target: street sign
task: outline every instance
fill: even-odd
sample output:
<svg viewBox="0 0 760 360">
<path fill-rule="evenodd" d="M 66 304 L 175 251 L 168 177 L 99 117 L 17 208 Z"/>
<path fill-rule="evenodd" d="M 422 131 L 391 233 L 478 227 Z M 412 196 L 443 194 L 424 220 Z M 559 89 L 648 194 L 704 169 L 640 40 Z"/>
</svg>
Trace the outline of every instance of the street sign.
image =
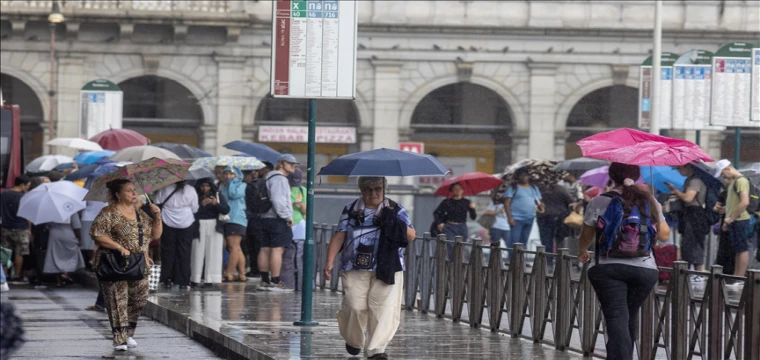
<svg viewBox="0 0 760 360">
<path fill-rule="evenodd" d="M 713 126 L 709 125 L 710 107 L 710 99 L 712 80 L 712 62 L 713 53 L 705 50 L 693 50 L 678 58 L 674 65 L 673 93 L 672 98 L 672 129 L 693 130 L 725 130 L 725 127 Z"/>
<path fill-rule="evenodd" d="M 760 122 L 760 40 L 752 50 L 752 66 L 751 107 L 750 121 L 755 122 Z"/>
<path fill-rule="evenodd" d="M 660 106 L 660 116 L 659 127 L 662 129 L 668 129 L 672 127 L 672 92 L 673 66 L 679 55 L 668 52 L 662 52 L 661 61 L 661 87 L 660 100 L 655 102 Z M 640 67 L 639 86 L 638 127 L 641 129 L 649 128 L 651 121 L 652 101 L 651 97 L 653 81 L 652 66 L 652 56 L 649 56 Z"/>
<path fill-rule="evenodd" d="M 402 142 L 404 143 L 399 143 L 399 150 L 404 151 L 421 154 L 424 154 L 424 143 L 420 142 Z"/>
<path fill-rule="evenodd" d="M 277 97 L 320 99 L 328 98 L 339 99 L 355 99 L 358 4 L 357 0 L 321 0 L 317 1 L 277 0 L 273 10 L 272 28 L 271 75 L 270 94 Z"/>
<path fill-rule="evenodd" d="M 123 103 L 123 93 L 116 83 L 103 79 L 99 79 L 87 83 L 80 91 L 79 137 L 88 139 L 97 134 L 110 128 L 115 128 L 117 129 L 122 127 Z"/>
<path fill-rule="evenodd" d="M 260 126 L 258 136 L 260 142 L 276 142 L 299 143 L 308 143 L 308 126 Z M 321 126 L 316 128 L 316 143 L 353 144 L 357 142 L 356 127 L 323 127 Z"/>
<path fill-rule="evenodd" d="M 724 46 L 716 52 L 712 62 L 713 68 L 713 76 L 710 123 L 714 125 L 740 127 L 760 127 L 760 122 L 750 121 L 751 104 L 752 68 L 752 45 L 744 42 L 734 42 Z"/>
</svg>

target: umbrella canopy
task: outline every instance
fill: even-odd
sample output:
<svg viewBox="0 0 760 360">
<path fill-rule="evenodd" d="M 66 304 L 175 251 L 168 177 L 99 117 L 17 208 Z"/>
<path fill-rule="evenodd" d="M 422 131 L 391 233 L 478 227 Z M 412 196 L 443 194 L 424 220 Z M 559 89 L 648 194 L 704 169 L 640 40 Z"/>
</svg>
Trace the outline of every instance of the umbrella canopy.
<svg viewBox="0 0 760 360">
<path fill-rule="evenodd" d="M 179 156 L 168 150 L 153 146 L 147 145 L 135 146 L 126 148 L 119 151 L 109 158 L 115 161 L 127 161 L 135 163 L 153 158 L 181 160 Z"/>
<path fill-rule="evenodd" d="M 249 155 L 272 164 L 276 164 L 278 159 L 281 154 L 267 145 L 247 141 L 237 140 L 238 141 L 233 141 L 224 145 L 225 148 L 242 152 Z"/>
<path fill-rule="evenodd" d="M 129 147 L 146 145 L 150 143 L 150 140 L 144 136 L 134 131 L 126 129 L 110 129 L 97 134 L 88 140 L 98 143 L 103 149 L 118 151 Z"/>
<path fill-rule="evenodd" d="M 109 157 L 115 154 L 115 151 L 107 150 L 102 150 L 100 151 L 94 151 L 82 152 L 76 155 L 73 159 L 76 163 L 81 164 L 91 164 L 105 157 Z"/>
<path fill-rule="evenodd" d="M 444 180 L 435 193 L 436 196 L 449 197 L 452 195 L 448 188 L 453 184 L 457 183 L 463 186 L 465 196 L 471 196 L 476 195 L 482 192 L 491 190 L 498 187 L 503 182 L 498 178 L 482 172 L 475 172 L 461 175 Z"/>
<path fill-rule="evenodd" d="M 609 165 L 608 161 L 583 157 L 579 158 L 561 161 L 555 166 L 554 166 L 553 170 L 558 171 L 565 171 L 572 172 L 581 171 L 583 172 L 594 169 L 604 166 Z"/>
<path fill-rule="evenodd" d="M 71 157 L 60 155 L 45 155 L 35 159 L 26 166 L 25 170 L 30 173 L 40 173 L 52 171 L 56 167 L 61 164 L 69 163 L 73 163 L 74 161 Z"/>
<path fill-rule="evenodd" d="M 592 158 L 633 165 L 658 166 L 656 165 L 672 166 L 681 165 L 698 160 L 710 162 L 715 161 L 697 145 L 686 140 L 665 137 L 627 128 L 622 128 L 617 130 L 592 135 L 577 142 L 584 156 Z"/>
<path fill-rule="evenodd" d="M 25 218 L 36 225 L 49 222 L 65 222 L 74 214 L 84 209 L 86 205 L 82 199 L 88 191 L 69 181 L 59 181 L 51 183 L 44 183 L 26 194 L 21 198 L 18 211 L 18 216 Z"/>
<path fill-rule="evenodd" d="M 209 157 L 197 159 L 193 164 L 194 165 L 211 170 L 218 166 L 222 166 L 226 167 L 228 166 L 237 168 L 241 170 L 258 170 L 266 166 L 255 157 L 235 156 L 216 156 L 214 157 Z"/>
<path fill-rule="evenodd" d="M 88 164 L 80 167 L 78 170 L 73 172 L 65 177 L 65 180 L 73 181 L 86 178 L 92 174 L 97 168 L 101 166 L 100 164 Z"/>
<path fill-rule="evenodd" d="M 109 202 L 109 192 L 106 186 L 108 182 L 118 179 L 127 179 L 134 182 L 138 191 L 145 194 L 153 192 L 177 182 L 183 180 L 186 173 L 191 165 L 181 160 L 152 158 L 138 163 L 126 165 L 99 177 L 92 186 L 83 200 Z"/>
<path fill-rule="evenodd" d="M 204 157 L 211 157 L 211 154 L 201 149 L 187 145 L 183 144 L 167 143 L 164 142 L 151 145 L 153 146 L 167 150 L 175 154 L 185 161 L 193 160 Z"/>
<path fill-rule="evenodd" d="M 737 170 L 740 172 L 745 175 L 760 174 L 760 163 L 751 163 L 741 169 Z"/>
<path fill-rule="evenodd" d="M 561 181 L 566 174 L 566 172 L 553 170 L 557 163 L 556 161 L 529 159 L 511 165 L 506 168 L 503 178 L 505 183 L 511 183 L 514 179 L 513 178 L 516 171 L 520 169 L 526 169 L 530 177 L 531 183 L 538 186 L 542 189 L 548 189 Z"/>
<path fill-rule="evenodd" d="M 686 178 L 687 177 L 681 175 L 678 171 L 668 166 L 641 166 L 641 176 L 644 181 L 655 187 L 658 191 L 666 193 L 671 192 L 664 183 L 671 183 L 678 189 L 683 188 Z"/>
<path fill-rule="evenodd" d="M 188 170 L 185 175 L 184 180 L 196 180 L 208 178 L 214 178 L 215 174 L 210 170 L 206 168 L 197 166 L 193 164 Z"/>
<path fill-rule="evenodd" d="M 104 149 L 98 143 L 91 141 L 79 138 L 57 138 L 47 142 L 47 145 L 59 146 L 81 150 L 90 151 L 101 151 Z"/>
<path fill-rule="evenodd" d="M 334 160 L 322 169 L 318 175 L 359 176 L 443 176 L 449 172 L 447 168 L 431 155 L 419 154 L 390 149 L 383 148 L 374 150 L 345 155 Z"/>
<path fill-rule="evenodd" d="M 714 176 L 714 172 L 715 172 L 713 168 L 701 162 L 696 163 L 691 163 L 691 165 L 694 169 L 695 174 L 698 178 L 702 180 L 708 188 L 721 188 L 725 186 L 722 181 Z"/>
<path fill-rule="evenodd" d="M 590 170 L 582 174 L 578 180 L 581 184 L 600 188 L 604 188 L 610 180 L 608 173 L 609 166 L 603 166 L 598 168 Z M 643 179 L 639 178 L 635 183 L 642 183 Z"/>
</svg>

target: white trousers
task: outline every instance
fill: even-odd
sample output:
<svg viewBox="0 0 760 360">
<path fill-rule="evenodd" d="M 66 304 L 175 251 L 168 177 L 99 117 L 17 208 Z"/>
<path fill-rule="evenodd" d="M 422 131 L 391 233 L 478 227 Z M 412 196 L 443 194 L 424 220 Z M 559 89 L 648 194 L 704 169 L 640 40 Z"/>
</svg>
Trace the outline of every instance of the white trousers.
<svg viewBox="0 0 760 360">
<path fill-rule="evenodd" d="M 343 271 L 341 277 L 344 293 L 341 310 L 337 314 L 340 332 L 346 343 L 355 348 L 364 348 L 365 355 L 369 357 L 379 353 L 383 353 L 397 331 L 400 321 L 403 283 L 404 277 L 402 272 L 395 272 L 395 285 L 388 285 L 384 282 L 376 278 L 376 273 L 371 271 Z M 365 328 L 367 333 L 365 337 Z"/>
<path fill-rule="evenodd" d="M 199 220 L 200 239 L 193 239 L 191 253 L 191 272 L 190 281 L 196 283 L 200 283 L 205 260 L 205 276 L 203 276 L 205 283 L 222 283 L 223 247 L 223 235 L 215 231 L 217 220 L 213 219 L 207 220 Z"/>
</svg>

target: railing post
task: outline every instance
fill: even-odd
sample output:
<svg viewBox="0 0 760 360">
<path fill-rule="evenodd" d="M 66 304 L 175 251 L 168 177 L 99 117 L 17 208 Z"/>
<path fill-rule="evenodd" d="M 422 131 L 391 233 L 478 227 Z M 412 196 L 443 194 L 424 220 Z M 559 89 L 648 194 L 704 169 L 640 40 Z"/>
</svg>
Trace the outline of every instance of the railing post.
<svg viewBox="0 0 760 360">
<path fill-rule="evenodd" d="M 405 250 L 405 265 L 406 269 L 404 276 L 405 308 L 408 310 L 412 310 L 415 308 L 418 278 L 417 261 L 417 243 L 420 238 L 417 238 L 413 241 L 409 242 Z"/>
<path fill-rule="evenodd" d="M 688 327 L 687 329 L 689 304 L 690 301 L 688 289 L 689 283 L 688 278 L 688 274 L 684 273 L 684 270 L 688 269 L 688 263 L 681 261 L 675 261 L 673 267 L 673 273 L 671 278 L 673 289 L 671 301 L 671 360 L 684 360 L 687 356 L 687 349 Z"/>
<path fill-rule="evenodd" d="M 430 242 L 434 240 L 429 232 L 426 232 L 423 237 L 421 259 L 422 257 L 420 290 L 421 300 L 421 306 L 420 310 L 423 314 L 427 313 L 430 308 L 431 284 L 433 278 L 431 262 L 432 261 L 430 253 Z"/>
<path fill-rule="evenodd" d="M 725 306 L 722 295 L 721 279 L 717 276 L 723 274 L 723 266 L 713 265 L 710 269 L 710 275 L 708 287 L 709 291 L 709 304 L 703 304 L 703 306 L 708 306 L 709 327 L 708 346 L 708 359 L 721 359 L 723 351 L 723 317 Z"/>
<path fill-rule="evenodd" d="M 519 243 L 513 244 L 513 252 L 511 255 L 510 267 L 512 288 L 511 287 L 510 314 L 511 319 L 510 324 L 510 333 L 513 338 L 519 337 L 522 331 L 523 319 L 524 291 L 523 275 L 524 273 L 524 261 L 523 244 Z"/>
<path fill-rule="evenodd" d="M 533 274 L 532 278 L 533 282 L 533 290 L 532 294 L 533 298 L 533 306 L 531 310 L 532 334 L 532 339 L 534 343 L 540 343 L 543 336 L 543 322 L 545 313 L 547 297 L 546 294 L 546 262 L 545 245 L 537 246 L 536 254 L 532 268 Z"/>
<path fill-rule="evenodd" d="M 654 305 L 656 286 L 644 301 L 640 310 L 639 325 L 639 340 L 640 348 L 639 359 L 652 359 L 654 350 L 654 336 L 653 331 L 656 320 L 654 314 Z"/>
<path fill-rule="evenodd" d="M 483 301 L 483 252 L 481 247 L 483 240 L 474 238 L 469 263 L 470 268 L 469 275 L 468 308 L 470 327 L 475 328 L 479 328 L 482 320 L 484 302 Z"/>
<path fill-rule="evenodd" d="M 569 343 L 570 318 L 572 313 L 571 307 L 574 306 L 571 294 L 570 285 L 570 278 L 568 270 L 568 259 L 569 249 L 563 248 L 557 250 L 556 255 L 557 256 L 554 274 L 554 284 L 556 288 L 555 307 L 556 313 L 554 326 L 555 334 L 555 348 L 558 350 L 566 350 Z"/>
<path fill-rule="evenodd" d="M 460 321 L 462 312 L 465 288 L 464 284 L 465 280 L 464 251 L 464 247 L 463 238 L 460 236 L 455 236 L 455 244 L 452 257 L 453 262 L 452 281 L 451 287 L 452 319 L 455 323 Z"/>
<path fill-rule="evenodd" d="M 581 329 L 583 357 L 588 357 L 593 356 L 595 345 L 593 341 L 595 335 L 596 325 L 595 319 L 596 313 L 596 301 L 597 301 L 593 287 L 588 278 L 588 264 L 584 264 L 582 270 L 581 279 L 582 283 L 579 285 L 582 287 L 583 295 L 583 308 Z M 589 254 L 590 258 L 593 259 L 594 254 L 590 251 Z"/>
<path fill-rule="evenodd" d="M 442 318 L 445 314 L 448 277 L 447 264 L 446 257 L 447 259 L 446 234 L 442 234 L 438 236 L 438 242 L 436 248 L 436 278 L 435 301 L 435 313 L 438 318 Z"/>
<path fill-rule="evenodd" d="M 743 292 L 745 297 L 744 322 L 745 327 L 744 336 L 744 359 L 760 359 L 760 271 L 756 270 L 748 270 Z"/>
<path fill-rule="evenodd" d="M 491 332 L 497 332 L 500 327 L 502 316 L 502 296 L 503 290 L 501 256 L 500 244 L 497 242 L 491 242 L 491 253 L 489 261 L 489 265 L 487 275 L 488 282 L 487 293 L 487 298 L 490 328 Z"/>
</svg>

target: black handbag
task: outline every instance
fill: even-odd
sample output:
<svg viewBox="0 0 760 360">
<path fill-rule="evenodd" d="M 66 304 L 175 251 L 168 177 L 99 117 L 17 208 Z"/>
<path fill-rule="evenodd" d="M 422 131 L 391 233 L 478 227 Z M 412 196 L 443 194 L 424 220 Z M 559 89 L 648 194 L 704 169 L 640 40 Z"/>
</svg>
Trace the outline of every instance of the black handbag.
<svg viewBox="0 0 760 360">
<path fill-rule="evenodd" d="M 146 264 L 143 252 L 132 253 L 128 256 L 124 256 L 118 251 L 105 252 L 101 255 L 100 262 L 96 275 L 99 281 L 134 281 L 143 279 L 146 268 Z M 142 249 L 143 241 L 143 225 L 140 218 L 138 209 L 136 215 L 138 225 L 139 241 L 140 250 Z"/>
</svg>

